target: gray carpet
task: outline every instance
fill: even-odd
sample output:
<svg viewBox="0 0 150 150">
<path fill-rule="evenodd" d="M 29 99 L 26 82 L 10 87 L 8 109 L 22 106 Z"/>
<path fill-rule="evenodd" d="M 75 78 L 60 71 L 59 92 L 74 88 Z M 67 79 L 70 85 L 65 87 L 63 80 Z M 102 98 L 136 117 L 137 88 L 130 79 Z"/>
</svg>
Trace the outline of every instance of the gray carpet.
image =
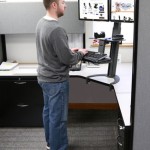
<svg viewBox="0 0 150 150">
<path fill-rule="evenodd" d="M 116 122 L 117 116 L 117 111 L 113 111 L 91 110 L 70 110 L 69 113 L 68 131 L 69 141 L 69 150 L 117 150 L 116 138 L 117 136 L 117 126 Z M 43 128 L 7 128 L 3 127 L 5 128 L 0 128 L 0 150 L 45 150 L 45 142 Z"/>
</svg>

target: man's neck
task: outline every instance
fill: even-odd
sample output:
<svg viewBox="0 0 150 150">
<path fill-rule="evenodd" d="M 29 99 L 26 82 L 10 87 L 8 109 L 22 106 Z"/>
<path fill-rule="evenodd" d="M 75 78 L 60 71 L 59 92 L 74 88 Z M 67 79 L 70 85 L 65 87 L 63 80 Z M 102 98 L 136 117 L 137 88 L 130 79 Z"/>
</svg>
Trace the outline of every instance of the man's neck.
<svg viewBox="0 0 150 150">
<path fill-rule="evenodd" d="M 55 15 L 57 14 L 51 13 L 47 11 L 46 16 L 54 19 L 54 20 L 58 20 L 58 17 Z"/>
</svg>

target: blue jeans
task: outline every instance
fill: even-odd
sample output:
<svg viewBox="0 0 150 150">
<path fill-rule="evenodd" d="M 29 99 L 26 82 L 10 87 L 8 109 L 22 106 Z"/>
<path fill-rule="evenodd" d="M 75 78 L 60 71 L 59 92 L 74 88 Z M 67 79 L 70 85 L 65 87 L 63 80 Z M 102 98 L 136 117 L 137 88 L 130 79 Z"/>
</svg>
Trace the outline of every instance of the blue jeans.
<svg viewBox="0 0 150 150">
<path fill-rule="evenodd" d="M 45 136 L 47 144 L 50 146 L 51 150 L 67 150 L 68 146 L 67 126 L 68 112 L 68 108 L 69 90 L 69 82 L 67 81 L 63 81 L 65 82 L 55 83 L 43 82 L 39 82 L 40 85 L 43 91 L 44 102 L 43 113 L 43 121 L 45 133 Z"/>
</svg>

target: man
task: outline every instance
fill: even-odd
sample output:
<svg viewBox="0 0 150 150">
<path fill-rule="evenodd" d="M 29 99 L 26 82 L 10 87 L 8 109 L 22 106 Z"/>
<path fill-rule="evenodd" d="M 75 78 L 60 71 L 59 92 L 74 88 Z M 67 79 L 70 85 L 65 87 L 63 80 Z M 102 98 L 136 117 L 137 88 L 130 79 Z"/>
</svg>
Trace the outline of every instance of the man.
<svg viewBox="0 0 150 150">
<path fill-rule="evenodd" d="M 47 149 L 56 150 L 67 150 L 68 146 L 67 129 L 67 120 L 68 108 L 69 86 L 68 80 L 69 78 L 69 66 L 78 63 L 87 52 L 87 49 L 77 49 L 79 48 L 70 49 L 68 45 L 68 40 L 66 32 L 63 28 L 59 26 L 58 18 L 64 15 L 64 10 L 65 12 L 66 5 L 64 0 L 43 0 L 43 3 L 46 9 L 46 16 L 40 19 L 37 25 L 36 32 L 37 60 L 38 58 L 38 82 L 42 88 L 44 100 L 43 115 L 43 121 L 45 132 L 45 136 L 47 144 Z"/>
</svg>

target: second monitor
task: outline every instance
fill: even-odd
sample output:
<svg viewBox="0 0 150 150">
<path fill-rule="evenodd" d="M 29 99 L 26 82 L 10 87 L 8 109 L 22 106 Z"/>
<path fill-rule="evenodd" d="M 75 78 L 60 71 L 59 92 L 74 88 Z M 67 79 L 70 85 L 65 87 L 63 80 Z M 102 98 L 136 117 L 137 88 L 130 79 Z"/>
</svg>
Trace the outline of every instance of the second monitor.
<svg viewBox="0 0 150 150">
<path fill-rule="evenodd" d="M 78 2 L 79 8 L 78 6 L 79 10 L 78 10 L 79 12 L 79 19 L 82 20 L 86 20 L 101 21 L 109 21 L 109 0 L 79 0 Z"/>
<path fill-rule="evenodd" d="M 134 22 L 134 0 L 110 0 L 110 21 L 126 22 Z"/>
</svg>

